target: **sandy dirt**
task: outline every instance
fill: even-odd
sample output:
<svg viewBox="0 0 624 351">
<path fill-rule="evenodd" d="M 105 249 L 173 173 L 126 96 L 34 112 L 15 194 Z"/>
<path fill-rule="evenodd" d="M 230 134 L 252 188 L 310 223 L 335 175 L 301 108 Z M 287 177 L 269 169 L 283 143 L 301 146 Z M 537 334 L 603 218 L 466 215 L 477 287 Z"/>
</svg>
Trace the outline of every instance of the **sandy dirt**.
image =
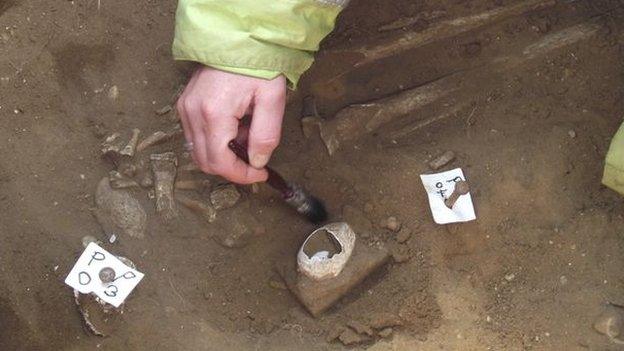
<svg viewBox="0 0 624 351">
<path fill-rule="evenodd" d="M 343 350 L 340 341 L 327 342 L 328 333 L 354 322 L 368 323 L 377 313 L 393 313 L 405 321 L 387 338 L 376 337 L 351 349 L 383 350 L 621 350 L 591 327 L 606 303 L 624 304 L 623 199 L 600 184 L 604 157 L 624 114 L 624 4 L 620 1 L 560 1 L 555 6 L 433 43 L 346 73 L 339 89 L 323 80 L 351 58 L 321 61 L 304 77 L 299 90 L 290 96 L 282 145 L 271 164 L 325 200 L 332 220 L 347 219 L 360 229 L 360 240 L 388 248 L 396 258 L 319 318 L 312 318 L 289 292 L 274 269 L 277 263 L 293 259 L 305 236 L 315 229 L 283 204 L 276 193 L 262 185 L 257 193 L 249 187 L 239 187 L 242 197 L 234 208 L 219 211 L 217 221 L 211 225 L 182 207 L 179 219 L 166 224 L 157 216 L 147 190 L 131 190 L 149 215 L 145 238 L 122 237 L 105 248 L 132 259 L 146 276 L 129 299 L 113 335 L 103 338 L 86 333 L 71 292 L 62 282 L 83 248 L 80 240 L 86 235 L 107 239 L 93 214 L 95 185 L 114 167 L 100 158 L 100 145 L 106 134 L 140 128 L 144 135 L 174 127 L 173 113 L 156 114 L 186 81 L 193 64 L 173 63 L 170 53 L 175 6 L 174 1 L 72 1 L 0 0 L 0 350 Z M 329 120 L 342 107 L 391 95 L 462 70 L 476 70 L 455 97 L 455 101 L 442 101 L 345 146 L 331 158 L 317 135 L 304 139 L 299 122 L 302 97 L 315 93 L 320 114 Z M 515 3 L 501 0 L 396 1 L 356 0 L 341 16 L 336 31 L 323 45 L 325 51 L 387 39 L 397 31 L 422 30 L 439 21 L 474 14 Z M 426 162 L 450 149 L 458 155 L 451 167 L 462 167 L 471 186 L 478 219 L 471 223 L 442 226 L 433 223 L 419 174 L 431 172 Z M 599 27 L 595 35 L 500 72 L 482 70 L 502 55 L 510 55 L 553 32 L 587 22 Z M 441 115 L 459 105 L 448 117 L 394 140 L 391 136 L 423 117 Z M 235 222 L 248 227 L 253 234 L 231 249 L 219 244 L 235 229 Z M 149 151 L 177 151 L 181 164 L 187 164 L 180 136 Z M 404 241 L 382 224 L 392 215 L 412 234 Z M 406 27 L 379 33 L 377 29 L 398 19 L 419 16 L 423 17 Z M 224 181 L 187 172 L 179 177 L 209 179 L 215 187 Z"/>
</svg>

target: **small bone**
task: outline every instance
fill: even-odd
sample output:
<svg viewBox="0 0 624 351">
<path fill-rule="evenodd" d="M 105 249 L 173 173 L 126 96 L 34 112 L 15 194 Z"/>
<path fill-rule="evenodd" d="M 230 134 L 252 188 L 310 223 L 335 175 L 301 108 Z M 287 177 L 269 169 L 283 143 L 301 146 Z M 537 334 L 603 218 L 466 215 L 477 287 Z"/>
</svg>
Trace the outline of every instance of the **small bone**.
<svg viewBox="0 0 624 351">
<path fill-rule="evenodd" d="M 202 180 L 177 180 L 175 183 L 175 189 L 178 190 L 203 190 L 209 188 L 211 184 L 210 180 L 204 179 L 200 179 Z"/>
<path fill-rule="evenodd" d="M 116 132 L 106 138 L 102 144 L 101 149 L 102 157 L 115 165 L 119 163 L 121 157 L 120 150 L 124 147 L 123 142 L 120 137 L 120 134 Z"/>
<path fill-rule="evenodd" d="M 92 333 L 93 335 L 101 337 L 107 336 L 95 326 L 91 321 L 89 311 L 85 307 L 81 300 L 87 300 L 78 290 L 73 290 L 74 298 L 74 302 L 77 307 L 80 314 L 81 314 L 82 320 L 84 324 L 88 331 Z"/>
<path fill-rule="evenodd" d="M 172 106 L 168 104 L 159 109 L 154 112 L 159 116 L 167 114 L 169 112 L 173 110 Z"/>
<path fill-rule="evenodd" d="M 447 151 L 430 162 L 429 163 L 430 168 L 434 170 L 437 170 L 443 167 L 451 162 L 455 159 L 455 153 L 451 150 Z"/>
<path fill-rule="evenodd" d="M 153 180 L 152 176 L 151 174 L 146 172 L 140 180 L 139 183 L 141 187 L 146 188 L 152 187 L 154 183 Z"/>
<path fill-rule="evenodd" d="M 165 221 L 169 221 L 178 216 L 178 212 L 174 198 L 174 186 L 176 174 L 177 159 L 173 151 L 161 154 L 152 154 L 150 157 L 154 179 L 154 186 L 156 201 L 156 210 L 162 217 Z"/>
<path fill-rule="evenodd" d="M 139 129 L 135 128 L 132 132 L 132 136 L 129 142 L 123 148 L 120 152 L 120 154 L 126 156 L 130 157 L 134 156 L 136 149 L 140 133 Z"/>
<path fill-rule="evenodd" d="M 137 147 L 137 151 L 142 151 L 149 147 L 157 144 L 164 141 L 168 138 L 168 136 L 165 132 L 161 131 L 157 131 L 152 134 L 144 139 L 139 143 Z"/>
<path fill-rule="evenodd" d="M 201 171 L 201 170 L 197 165 L 193 163 L 188 163 L 190 164 L 186 164 L 180 167 L 179 168 L 180 171 L 192 172 L 197 171 Z"/>
<path fill-rule="evenodd" d="M 445 204 L 447 207 L 452 209 L 456 202 L 459 198 L 460 196 L 468 194 L 470 190 L 468 183 L 465 181 L 458 181 L 455 185 L 455 189 L 448 199 L 445 200 Z"/>
<path fill-rule="evenodd" d="M 115 189 L 119 189 L 135 187 L 139 187 L 138 183 L 132 179 L 126 177 L 117 171 L 109 171 L 109 181 L 111 188 Z"/>
<path fill-rule="evenodd" d="M 137 152 L 141 152 L 149 147 L 153 146 L 168 140 L 173 137 L 182 133 L 182 130 L 178 127 L 169 132 L 157 131 L 147 137 L 140 142 L 137 147 Z"/>
<path fill-rule="evenodd" d="M 551 0 L 528 0 L 524 1 L 518 1 L 509 5 L 492 9 L 481 13 L 442 21 L 434 24 L 426 29 L 413 31 L 399 32 L 378 44 L 373 46 L 367 45 L 359 46 L 340 50 L 339 52 L 353 52 L 361 55 L 358 61 L 353 64 L 349 71 L 361 66 L 423 46 L 435 41 L 440 41 L 514 17 L 538 10 L 554 6 L 558 2 Z"/>
<path fill-rule="evenodd" d="M 201 201 L 196 200 L 192 199 L 180 194 L 176 194 L 176 199 L 186 207 L 193 211 L 197 213 L 209 223 L 215 222 L 216 218 L 216 211 L 213 207 L 208 204 Z"/>
</svg>

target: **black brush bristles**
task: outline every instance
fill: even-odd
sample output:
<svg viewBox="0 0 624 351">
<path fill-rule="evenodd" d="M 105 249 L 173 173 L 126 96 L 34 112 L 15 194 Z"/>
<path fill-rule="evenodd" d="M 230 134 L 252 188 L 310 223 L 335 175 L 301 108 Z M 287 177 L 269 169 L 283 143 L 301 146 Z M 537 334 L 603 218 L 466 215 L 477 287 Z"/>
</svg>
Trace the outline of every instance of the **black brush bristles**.
<svg viewBox="0 0 624 351">
<path fill-rule="evenodd" d="M 325 221 L 328 216 L 326 209 L 322 201 L 306 192 L 304 188 L 294 183 L 289 183 L 288 185 L 291 191 L 285 199 L 286 202 L 297 210 L 297 212 L 305 216 L 311 222 L 316 224 Z"/>
<path fill-rule="evenodd" d="M 287 182 L 275 171 L 269 167 L 265 167 L 268 173 L 267 184 L 280 192 L 283 198 L 288 204 L 296 209 L 298 213 L 302 214 L 311 222 L 316 224 L 325 221 L 328 216 L 326 209 L 322 201 L 307 193 L 304 188 L 294 183 Z M 249 164 L 249 158 L 247 152 L 247 148 L 234 140 L 229 142 L 229 148 L 242 160 Z"/>
<path fill-rule="evenodd" d="M 319 199 L 315 197 L 310 195 L 308 198 L 308 209 L 302 214 L 307 217 L 310 222 L 317 224 L 326 221 L 328 216 L 324 203 Z"/>
</svg>

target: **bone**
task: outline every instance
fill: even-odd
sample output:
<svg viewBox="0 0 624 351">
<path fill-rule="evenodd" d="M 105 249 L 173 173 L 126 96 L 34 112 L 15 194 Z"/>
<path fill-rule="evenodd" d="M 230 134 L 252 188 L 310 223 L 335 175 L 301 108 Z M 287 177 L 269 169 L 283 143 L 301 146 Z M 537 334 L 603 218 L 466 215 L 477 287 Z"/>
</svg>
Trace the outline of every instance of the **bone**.
<svg viewBox="0 0 624 351">
<path fill-rule="evenodd" d="M 116 189 L 123 189 L 128 188 L 139 187 L 139 185 L 136 181 L 121 174 L 120 172 L 114 170 L 109 172 L 109 181 L 111 188 Z"/>
<path fill-rule="evenodd" d="M 161 116 L 166 114 L 173 110 L 173 108 L 172 106 L 168 104 L 157 110 L 154 112 L 158 115 Z"/>
<path fill-rule="evenodd" d="M 141 131 L 140 130 L 135 128 L 132 132 L 132 136 L 129 142 L 123 148 L 120 152 L 121 155 L 130 157 L 134 156 Z"/>
<path fill-rule="evenodd" d="M 121 156 L 120 152 L 124 146 L 120 133 L 116 132 L 105 138 L 101 146 L 101 151 L 102 157 L 110 162 L 116 166 L 120 162 Z"/>
<path fill-rule="evenodd" d="M 349 106 L 341 110 L 333 119 L 321 124 L 320 133 L 330 155 L 334 154 L 342 142 L 355 140 L 367 134 L 376 130 L 381 126 L 397 118 L 419 109 L 450 94 L 458 89 L 454 74 L 423 86 L 404 91 L 394 96 L 369 103 Z"/>
<path fill-rule="evenodd" d="M 96 191 L 95 198 L 96 208 L 93 212 L 106 234 L 115 233 L 120 233 L 135 238 L 143 238 L 146 228 L 147 216 L 141 204 L 133 197 L 131 193 L 123 189 L 112 189 L 108 177 L 104 177 L 99 183 Z"/>
<path fill-rule="evenodd" d="M 191 190 L 202 191 L 206 189 L 209 189 L 211 184 L 210 180 L 206 179 L 193 179 L 189 180 L 177 180 L 175 183 L 175 190 Z"/>
<path fill-rule="evenodd" d="M 337 53 L 356 53 L 362 56 L 349 70 L 367 64 L 420 47 L 435 41 L 440 41 L 489 25 L 514 17 L 538 10 L 554 6 L 557 2 L 554 0 L 528 0 L 522 2 L 498 8 L 474 15 L 447 20 L 438 23 L 421 31 L 415 31 L 401 32 L 379 44 L 371 47 L 366 45 L 349 48 L 338 51 Z"/>
<path fill-rule="evenodd" d="M 437 170 L 443 167 L 453 161 L 456 157 L 454 152 L 450 150 L 445 152 L 441 155 L 429 162 L 429 167 L 434 170 Z"/>
<path fill-rule="evenodd" d="M 169 152 L 161 154 L 152 154 L 150 157 L 154 179 L 154 186 L 156 202 L 156 210 L 165 221 L 170 221 L 178 216 L 178 211 L 174 197 L 174 186 L 177 170 L 177 158 L 173 152 Z"/>
<path fill-rule="evenodd" d="M 140 142 L 137 147 L 137 152 L 141 152 L 150 147 L 161 143 L 166 141 L 173 137 L 182 133 L 182 131 L 179 126 L 168 132 L 157 131 L 147 137 Z"/>
<path fill-rule="evenodd" d="M 445 200 L 445 204 L 447 207 L 452 209 L 455 204 L 459 198 L 460 196 L 468 194 L 470 190 L 470 188 L 467 182 L 465 181 L 459 181 L 455 183 L 455 188 L 453 192 L 449 197 L 449 198 Z"/>
<path fill-rule="evenodd" d="M 428 12 L 422 12 L 415 16 L 409 17 L 404 17 L 382 26 L 378 28 L 378 32 L 384 32 L 391 31 L 404 28 L 409 27 L 422 22 L 427 22 L 438 19 L 445 16 L 447 13 L 444 11 L 432 11 Z"/>
<path fill-rule="evenodd" d="M 217 213 L 213 207 L 206 203 L 198 200 L 192 199 L 181 194 L 176 194 L 175 198 L 179 202 L 186 207 L 198 214 L 209 223 L 215 222 Z"/>
<path fill-rule="evenodd" d="M 489 64 L 470 70 L 456 72 L 422 86 L 403 91 L 395 95 L 368 103 L 349 106 L 343 109 L 332 119 L 321 125 L 321 136 L 330 155 L 334 154 L 343 144 L 354 141 L 381 128 L 391 122 L 404 121 L 404 117 L 411 116 L 410 125 L 402 125 L 403 131 L 407 130 L 411 133 L 419 128 L 457 114 L 444 114 L 434 120 L 424 121 L 422 110 L 426 107 L 435 103 L 440 104 L 443 100 L 455 106 L 465 106 L 481 92 L 482 87 L 476 85 L 475 81 L 498 81 L 501 75 L 537 59 L 541 59 L 545 56 L 557 50 L 590 38 L 597 33 L 600 26 L 594 23 L 582 23 L 545 36 L 536 42 L 515 53 L 498 57 L 493 60 Z M 390 138 L 406 134 L 400 131 L 396 133 L 390 133 Z M 465 93 L 460 95 L 460 91 Z"/>
<path fill-rule="evenodd" d="M 181 166 L 179 168 L 180 171 L 191 172 L 201 172 L 201 170 L 197 165 L 193 163 L 189 163 Z"/>
</svg>

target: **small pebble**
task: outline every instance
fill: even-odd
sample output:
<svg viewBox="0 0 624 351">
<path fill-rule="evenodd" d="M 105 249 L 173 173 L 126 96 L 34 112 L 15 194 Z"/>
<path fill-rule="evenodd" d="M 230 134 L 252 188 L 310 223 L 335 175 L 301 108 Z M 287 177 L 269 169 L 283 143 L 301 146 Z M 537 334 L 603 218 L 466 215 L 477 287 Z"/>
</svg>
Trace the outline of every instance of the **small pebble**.
<svg viewBox="0 0 624 351">
<path fill-rule="evenodd" d="M 213 206 L 216 210 L 220 210 L 230 208 L 234 206 L 237 203 L 241 196 L 236 187 L 232 184 L 228 184 L 217 188 L 211 192 L 210 196 L 210 200 Z"/>
<path fill-rule="evenodd" d="M 403 243 L 407 242 L 410 238 L 412 234 L 411 230 L 408 230 L 410 229 L 403 227 L 398 233 L 396 237 L 397 242 L 399 243 Z"/>
<path fill-rule="evenodd" d="M 576 132 L 573 130 L 569 130 L 568 133 L 569 137 L 573 139 L 574 138 L 577 136 Z"/>
<path fill-rule="evenodd" d="M 392 216 L 387 218 L 383 226 L 388 229 L 394 232 L 396 232 L 400 230 L 401 228 L 401 224 L 396 217 Z"/>
<path fill-rule="evenodd" d="M 358 334 L 351 329 L 347 328 L 340 334 L 339 339 L 343 345 L 347 346 L 352 345 L 364 342 L 364 341 L 368 340 L 368 338 L 364 336 Z"/>
<path fill-rule="evenodd" d="M 400 317 L 394 314 L 386 312 L 382 312 L 376 314 L 372 316 L 368 324 L 373 328 L 378 330 L 387 328 L 389 327 L 402 326 L 403 322 Z"/>
<path fill-rule="evenodd" d="M 91 235 L 87 235 L 82 238 L 82 244 L 85 248 L 91 243 L 98 243 L 98 239 Z"/>
<path fill-rule="evenodd" d="M 255 194 L 259 193 L 260 189 L 259 185 L 258 183 L 254 183 L 252 184 L 251 185 L 251 191 L 254 195 Z"/>
<path fill-rule="evenodd" d="M 510 273 L 510 274 L 505 275 L 504 279 L 509 282 L 513 281 L 515 279 L 515 275 L 514 273 Z"/>
<path fill-rule="evenodd" d="M 327 333 L 326 340 L 328 343 L 333 341 L 340 337 L 343 332 L 344 332 L 346 328 L 343 325 L 337 324 L 331 327 Z"/>
<path fill-rule="evenodd" d="M 391 328 L 385 328 L 378 333 L 380 337 L 385 338 L 389 338 L 393 333 L 393 329 Z"/>
<path fill-rule="evenodd" d="M 111 100 L 115 100 L 117 99 L 119 95 L 119 91 L 117 86 L 115 85 L 113 85 L 108 91 L 108 96 Z"/>
<path fill-rule="evenodd" d="M 287 290 L 287 287 L 282 280 L 271 279 L 268 284 L 269 284 L 270 287 L 277 290 Z"/>
<path fill-rule="evenodd" d="M 601 315 L 596 319 L 593 325 L 594 329 L 599 333 L 607 336 L 611 338 L 615 338 L 620 336 L 624 327 L 623 309 L 610 305 L 606 305 L 605 309 Z"/>
<path fill-rule="evenodd" d="M 369 336 L 373 336 L 373 331 L 371 327 L 361 322 L 354 320 L 352 320 L 347 323 L 347 326 L 351 328 L 360 334 L 365 334 Z"/>
<path fill-rule="evenodd" d="M 402 263 L 407 261 L 410 259 L 410 255 L 408 250 L 405 246 L 401 246 L 392 250 L 391 254 L 394 261 L 394 262 L 398 263 Z"/>
<path fill-rule="evenodd" d="M 452 151 L 446 151 L 446 152 L 429 162 L 429 167 L 434 170 L 437 170 L 443 167 L 452 162 L 455 158 L 456 157 L 454 152 Z"/>
</svg>

